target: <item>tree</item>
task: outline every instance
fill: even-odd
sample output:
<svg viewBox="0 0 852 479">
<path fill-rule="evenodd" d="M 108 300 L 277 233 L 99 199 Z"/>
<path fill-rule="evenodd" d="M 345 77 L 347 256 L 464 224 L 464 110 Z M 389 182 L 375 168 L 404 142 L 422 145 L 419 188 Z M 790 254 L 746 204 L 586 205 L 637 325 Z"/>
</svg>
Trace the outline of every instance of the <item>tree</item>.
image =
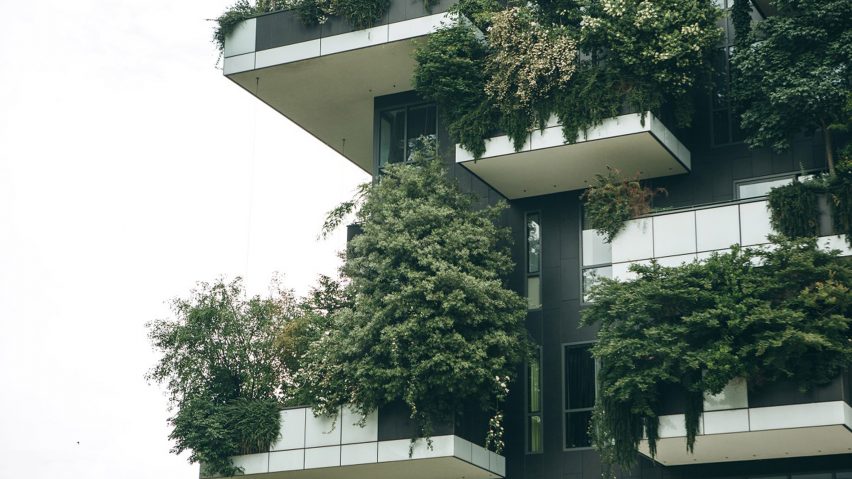
<svg viewBox="0 0 852 479">
<path fill-rule="evenodd" d="M 848 0 L 774 0 L 779 13 L 758 24 L 751 35 L 748 43 L 735 50 L 732 60 L 734 68 L 733 83 L 734 99 L 741 113 L 741 125 L 747 136 L 747 142 L 751 147 L 769 146 L 779 152 L 789 148 L 791 139 L 795 134 L 808 129 L 820 128 L 824 137 L 826 162 L 831 174 L 835 173 L 833 139 L 830 124 L 849 122 L 846 104 L 851 86 L 852 42 L 852 2 Z"/>
<path fill-rule="evenodd" d="M 420 428 L 419 436 L 429 436 L 432 424 L 451 420 L 465 401 L 474 402 L 485 409 L 493 409 L 508 376 L 513 376 L 526 351 L 525 300 L 505 286 L 504 277 L 514 268 L 508 247 L 509 231 L 494 225 L 504 205 L 475 210 L 471 196 L 462 193 L 446 173 L 446 166 L 431 152 L 417 152 L 410 163 L 388 166 L 375 184 L 368 188 L 356 217 L 364 231 L 350 242 L 342 271 L 348 280 L 353 307 L 341 309 L 332 315 L 333 326 L 309 349 L 308 381 L 317 385 L 320 408 L 330 412 L 343 404 L 350 404 L 364 414 L 389 403 L 404 400 Z"/>
<path fill-rule="evenodd" d="M 163 355 L 147 375 L 147 380 L 165 384 L 175 415 L 168 420 L 173 427 L 170 438 L 175 441 L 174 454 L 191 449 L 190 462 L 202 462 L 202 473 L 232 475 L 240 471 L 231 465 L 230 456 L 262 451 L 270 446 L 279 433 L 279 401 L 287 398 L 289 392 L 281 389 L 281 378 L 286 373 L 273 345 L 278 333 L 298 312 L 297 303 L 292 292 L 275 287 L 274 295 L 267 298 L 256 297 L 246 298 L 241 279 L 237 278 L 230 282 L 199 283 L 188 299 L 179 298 L 172 301 L 173 319 L 157 320 L 147 324 L 152 345 Z"/>
</svg>

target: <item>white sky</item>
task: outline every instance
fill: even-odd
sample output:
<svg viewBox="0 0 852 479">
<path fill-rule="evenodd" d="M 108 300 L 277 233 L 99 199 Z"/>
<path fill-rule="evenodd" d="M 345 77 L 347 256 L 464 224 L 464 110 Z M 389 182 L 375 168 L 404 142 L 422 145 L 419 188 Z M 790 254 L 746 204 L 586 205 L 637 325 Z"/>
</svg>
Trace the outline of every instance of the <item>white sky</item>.
<svg viewBox="0 0 852 479">
<path fill-rule="evenodd" d="M 162 389 L 147 385 L 142 376 L 156 359 L 146 339 L 144 322 L 169 315 L 165 300 L 188 293 L 195 281 L 243 275 L 251 292 L 263 293 L 274 270 L 282 272 L 287 285 L 303 294 L 319 273 L 334 274 L 345 232 L 323 242 L 315 241 L 325 212 L 351 195 L 355 185 L 368 179 L 363 172 L 223 77 L 215 67 L 217 54 L 211 40 L 212 19 L 230 3 L 226 0 L 27 0 L 2 2 L 3 26 L 0 30 L 0 478 L 197 478 L 198 468 L 169 453 L 166 401 Z"/>
</svg>

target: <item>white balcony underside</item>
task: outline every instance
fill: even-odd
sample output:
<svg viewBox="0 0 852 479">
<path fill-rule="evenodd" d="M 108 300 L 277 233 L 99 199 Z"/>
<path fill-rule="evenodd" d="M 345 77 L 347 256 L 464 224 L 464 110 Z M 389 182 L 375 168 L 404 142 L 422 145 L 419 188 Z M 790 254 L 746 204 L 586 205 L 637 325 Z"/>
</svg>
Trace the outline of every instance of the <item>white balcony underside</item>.
<svg viewBox="0 0 852 479">
<path fill-rule="evenodd" d="M 374 97 L 411 90 L 411 76 L 415 66 L 413 57 L 414 40 L 432 32 L 448 17 L 443 13 L 255 52 L 244 53 L 224 58 L 224 71 L 229 78 L 262 101 L 371 174 L 373 159 L 373 109 Z M 245 36 L 254 33 L 248 27 Z"/>
<path fill-rule="evenodd" d="M 478 161 L 469 152 L 457 145 L 456 160 L 508 198 L 516 199 L 584 188 L 594 181 L 595 175 L 608 173 L 607 167 L 615 168 L 628 177 L 651 178 L 681 174 L 690 171 L 691 161 L 689 150 L 652 114 L 647 112 L 643 123 L 641 114 L 627 114 L 605 120 L 602 124 L 590 129 L 586 136 L 581 133 L 576 143 L 566 145 L 562 132 L 562 127 L 553 119 L 544 130 L 531 132 L 521 151 L 516 152 L 508 136 L 495 137 L 486 141 L 486 151 Z"/>
<path fill-rule="evenodd" d="M 842 401 L 706 412 L 701 416 L 700 435 L 696 437 L 694 454 L 687 451 L 683 415 L 661 416 L 660 421 L 660 439 L 657 444 L 656 461 L 666 466 L 724 462 L 844 454 L 852 453 L 852 408 Z M 641 441 L 639 451 L 650 458 L 647 441 Z"/>
</svg>

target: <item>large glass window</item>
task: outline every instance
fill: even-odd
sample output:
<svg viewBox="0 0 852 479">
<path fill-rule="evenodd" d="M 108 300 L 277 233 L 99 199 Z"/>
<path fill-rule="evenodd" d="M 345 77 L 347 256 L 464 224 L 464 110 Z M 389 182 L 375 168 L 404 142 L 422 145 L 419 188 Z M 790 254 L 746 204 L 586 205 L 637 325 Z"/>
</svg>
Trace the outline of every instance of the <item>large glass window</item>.
<svg viewBox="0 0 852 479">
<path fill-rule="evenodd" d="M 527 433 L 527 453 L 541 453 L 543 449 L 542 403 L 541 378 L 541 348 L 537 347 L 535 352 L 533 358 L 529 360 L 527 367 L 527 396 L 526 401 Z"/>
<path fill-rule="evenodd" d="M 541 296 L 541 222 L 539 213 L 528 213 L 526 216 L 526 235 L 527 253 L 526 257 L 527 269 L 527 283 L 526 288 L 528 303 L 528 309 L 538 309 L 542 307 Z"/>
<path fill-rule="evenodd" d="M 592 286 L 602 278 L 612 278 L 612 251 L 611 244 L 605 241 L 605 237 L 596 230 L 583 228 L 581 239 L 582 239 L 582 297 L 584 302 L 589 301 L 589 292 Z"/>
<path fill-rule="evenodd" d="M 423 141 L 436 141 L 437 118 L 435 105 L 419 105 L 379 112 L 379 163 L 380 167 L 409 160 L 413 151 L 421 146 Z"/>
<path fill-rule="evenodd" d="M 564 381 L 565 407 L 565 448 L 591 447 L 591 441 L 589 427 L 596 396 L 596 363 L 590 351 L 592 344 L 566 345 L 564 352 L 564 368 L 565 376 Z"/>
</svg>

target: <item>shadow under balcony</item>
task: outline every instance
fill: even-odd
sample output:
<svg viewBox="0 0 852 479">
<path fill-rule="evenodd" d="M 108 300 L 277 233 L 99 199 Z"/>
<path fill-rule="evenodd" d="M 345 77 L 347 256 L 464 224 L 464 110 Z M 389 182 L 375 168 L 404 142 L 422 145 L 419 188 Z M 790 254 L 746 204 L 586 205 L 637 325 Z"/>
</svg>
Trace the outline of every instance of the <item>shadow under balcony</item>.
<svg viewBox="0 0 852 479">
<path fill-rule="evenodd" d="M 431 33 L 448 19 L 447 10 L 456 0 L 440 0 L 427 11 L 422 0 L 391 0 L 388 12 L 373 27 L 357 30 L 352 28 L 345 19 L 333 17 L 321 25 L 305 26 L 296 11 L 274 12 L 244 21 L 226 38 L 224 52 L 224 75 L 369 173 L 372 167 L 374 97 L 410 90 L 415 63 L 413 56 L 415 40 Z"/>
<path fill-rule="evenodd" d="M 594 181 L 595 175 L 608 173 L 607 167 L 615 168 L 628 176 L 636 175 L 641 179 L 660 177 L 688 173 L 691 169 L 691 153 L 660 120 L 650 112 L 643 114 L 631 113 L 607 119 L 584 134 L 580 132 L 576 143 L 566 143 L 562 133 L 562 126 L 553 118 L 544 129 L 530 132 L 522 149 L 516 152 L 508 136 L 498 136 L 486 140 L 486 151 L 479 160 L 461 146 L 456 145 L 456 162 L 462 165 L 509 199 L 517 199 L 585 188 Z"/>
</svg>

